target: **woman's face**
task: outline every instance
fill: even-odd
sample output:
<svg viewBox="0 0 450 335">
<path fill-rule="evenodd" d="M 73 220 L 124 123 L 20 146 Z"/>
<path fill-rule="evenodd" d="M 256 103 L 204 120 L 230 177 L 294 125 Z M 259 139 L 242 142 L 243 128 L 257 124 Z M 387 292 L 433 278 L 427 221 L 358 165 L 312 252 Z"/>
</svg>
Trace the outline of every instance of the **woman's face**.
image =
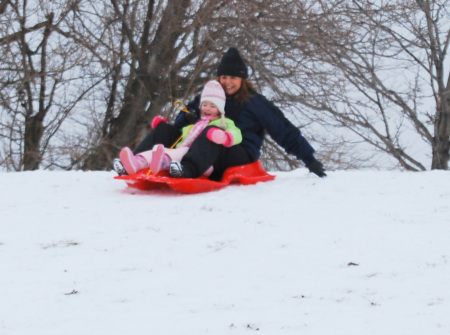
<svg viewBox="0 0 450 335">
<path fill-rule="evenodd" d="M 226 95 L 230 96 L 235 94 L 240 88 L 242 84 L 242 78 L 238 77 L 228 76 L 224 75 L 219 77 L 219 81 L 223 88 L 226 94 Z"/>
</svg>

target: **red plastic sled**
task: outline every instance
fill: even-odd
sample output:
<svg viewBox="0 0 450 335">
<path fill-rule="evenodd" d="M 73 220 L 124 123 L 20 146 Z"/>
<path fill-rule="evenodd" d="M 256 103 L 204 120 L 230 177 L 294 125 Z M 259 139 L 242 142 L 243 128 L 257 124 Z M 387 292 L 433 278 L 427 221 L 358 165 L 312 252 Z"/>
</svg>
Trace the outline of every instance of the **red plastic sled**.
<svg viewBox="0 0 450 335">
<path fill-rule="evenodd" d="M 203 176 L 199 178 L 192 179 L 188 178 L 170 178 L 167 171 L 161 171 L 158 175 L 148 174 L 148 169 L 134 175 L 126 176 L 116 176 L 115 179 L 124 180 L 128 186 L 142 190 L 151 190 L 165 188 L 169 188 L 177 192 L 192 194 L 197 193 L 207 192 L 220 189 L 231 184 L 239 184 L 246 185 L 273 180 L 275 176 L 268 174 L 264 169 L 259 161 L 250 164 L 228 168 L 225 172 L 221 182 L 213 181 Z"/>
</svg>

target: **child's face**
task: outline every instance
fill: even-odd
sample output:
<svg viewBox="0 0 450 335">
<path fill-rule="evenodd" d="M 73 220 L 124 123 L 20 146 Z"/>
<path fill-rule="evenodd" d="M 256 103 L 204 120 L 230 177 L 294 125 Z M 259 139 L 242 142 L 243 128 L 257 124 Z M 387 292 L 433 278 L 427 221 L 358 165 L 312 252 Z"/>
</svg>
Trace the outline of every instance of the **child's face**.
<svg viewBox="0 0 450 335">
<path fill-rule="evenodd" d="M 209 101 L 203 101 L 200 107 L 201 111 L 201 119 L 206 119 L 211 121 L 219 118 L 220 116 L 220 112 L 214 103 L 213 103 Z"/>
</svg>

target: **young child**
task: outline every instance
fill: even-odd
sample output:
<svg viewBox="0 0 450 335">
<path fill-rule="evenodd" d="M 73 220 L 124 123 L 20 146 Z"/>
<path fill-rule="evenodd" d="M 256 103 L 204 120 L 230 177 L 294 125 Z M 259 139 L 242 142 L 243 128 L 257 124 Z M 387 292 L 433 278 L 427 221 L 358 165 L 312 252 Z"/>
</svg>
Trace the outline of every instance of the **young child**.
<svg viewBox="0 0 450 335">
<path fill-rule="evenodd" d="M 139 153 L 140 154 L 134 155 L 130 148 L 126 147 L 122 149 L 119 155 L 120 160 L 124 168 L 129 175 L 134 174 L 145 169 L 149 168 L 153 174 L 157 174 L 162 170 L 167 170 L 172 162 L 180 162 L 184 155 L 188 152 L 189 148 L 201 132 L 208 126 L 214 126 L 207 131 L 207 138 L 214 143 L 228 147 L 238 144 L 242 142 L 242 135 L 240 129 L 236 127 L 233 121 L 225 117 L 224 109 L 226 100 L 225 93 L 219 82 L 213 80 L 206 83 L 202 92 L 200 103 L 201 120 L 193 125 L 186 126 L 182 130 L 182 137 L 180 141 L 173 150 L 166 148 L 161 144 L 155 145 L 152 150 Z M 155 128 L 159 123 L 168 121 L 167 119 L 156 115 L 152 122 L 152 128 Z M 205 173 L 208 177 L 212 172 L 212 166 Z M 177 177 L 176 172 L 173 176 Z"/>
</svg>

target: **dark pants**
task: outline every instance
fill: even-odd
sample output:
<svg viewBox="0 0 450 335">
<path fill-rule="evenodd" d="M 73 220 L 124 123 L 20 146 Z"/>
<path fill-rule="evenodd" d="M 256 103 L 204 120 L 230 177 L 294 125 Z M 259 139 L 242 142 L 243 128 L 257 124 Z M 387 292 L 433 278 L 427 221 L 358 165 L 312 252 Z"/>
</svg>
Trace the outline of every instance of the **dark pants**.
<svg viewBox="0 0 450 335">
<path fill-rule="evenodd" d="M 241 145 L 236 145 L 228 148 L 210 141 L 207 139 L 206 134 L 210 127 L 206 127 L 193 143 L 188 152 L 183 158 L 182 161 L 183 168 L 188 175 L 192 178 L 200 177 L 211 165 L 215 168 L 209 179 L 218 181 L 222 179 L 224 171 L 229 167 L 247 164 L 253 162 L 245 150 Z"/>
</svg>

